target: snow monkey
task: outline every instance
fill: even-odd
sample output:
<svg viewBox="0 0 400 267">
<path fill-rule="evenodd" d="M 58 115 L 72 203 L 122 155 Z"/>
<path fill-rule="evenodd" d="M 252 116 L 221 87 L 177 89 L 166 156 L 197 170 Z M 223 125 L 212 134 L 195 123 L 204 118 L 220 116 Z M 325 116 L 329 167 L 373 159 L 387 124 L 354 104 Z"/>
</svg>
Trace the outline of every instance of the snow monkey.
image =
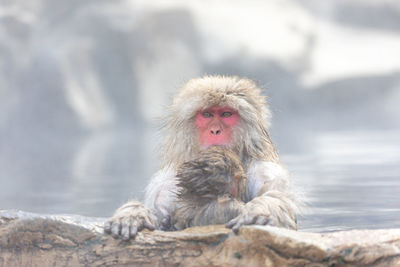
<svg viewBox="0 0 400 267">
<path fill-rule="evenodd" d="M 178 189 L 177 196 L 176 209 L 172 212 L 171 223 L 173 229 L 180 230 L 188 227 L 215 224 L 223 224 L 238 216 L 243 208 L 245 201 L 246 177 L 239 157 L 232 151 L 223 146 L 212 146 L 212 147 L 200 153 L 198 158 L 184 163 L 179 167 L 176 175 Z"/>
<path fill-rule="evenodd" d="M 246 176 L 245 202 L 238 215 L 225 225 L 236 233 L 242 225 L 272 225 L 293 229 L 297 228 L 296 214 L 298 213 L 300 204 L 291 188 L 287 172 L 280 163 L 278 155 L 268 133 L 270 114 L 265 97 L 261 95 L 261 91 L 252 80 L 235 77 L 207 76 L 191 80 L 183 86 L 175 97 L 171 106 L 166 112 L 164 131 L 164 141 L 162 153 L 162 164 L 160 169 L 152 178 L 146 189 L 144 205 L 137 201 L 129 201 L 117 210 L 113 216 L 105 223 L 105 232 L 126 240 L 134 236 L 144 228 L 153 229 L 169 230 L 173 229 L 171 217 L 179 206 L 178 195 L 179 187 L 177 175 L 178 169 L 184 163 L 195 159 L 205 150 L 213 146 L 222 146 L 230 149 L 239 157 Z"/>
</svg>

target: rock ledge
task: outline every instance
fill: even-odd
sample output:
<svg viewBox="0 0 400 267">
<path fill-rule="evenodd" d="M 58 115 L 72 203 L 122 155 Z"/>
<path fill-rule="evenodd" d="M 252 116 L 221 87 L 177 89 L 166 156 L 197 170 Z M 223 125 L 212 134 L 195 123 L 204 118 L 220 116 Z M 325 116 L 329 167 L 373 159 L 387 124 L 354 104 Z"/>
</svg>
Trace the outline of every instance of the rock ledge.
<svg viewBox="0 0 400 267">
<path fill-rule="evenodd" d="M 133 240 L 126 242 L 102 235 L 102 226 L 104 219 L 86 217 L 75 215 L 41 215 L 18 211 L 0 211 L 0 266 L 141 266 L 289 266 L 400 266 L 400 229 L 380 230 L 360 230 L 344 231 L 325 234 L 299 232 L 267 226 L 253 226 L 243 227 L 237 236 L 223 226 L 197 227 L 175 232 L 143 231 Z"/>
</svg>

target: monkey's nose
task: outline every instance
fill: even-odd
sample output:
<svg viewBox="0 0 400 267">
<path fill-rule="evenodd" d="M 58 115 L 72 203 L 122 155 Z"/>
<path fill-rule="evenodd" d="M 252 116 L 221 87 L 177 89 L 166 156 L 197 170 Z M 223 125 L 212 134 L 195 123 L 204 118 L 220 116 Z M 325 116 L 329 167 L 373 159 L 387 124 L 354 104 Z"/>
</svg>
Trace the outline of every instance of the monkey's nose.
<svg viewBox="0 0 400 267">
<path fill-rule="evenodd" d="M 214 134 L 217 135 L 221 134 L 221 130 L 215 130 L 217 131 L 211 130 L 210 132 L 213 136 Z"/>
</svg>

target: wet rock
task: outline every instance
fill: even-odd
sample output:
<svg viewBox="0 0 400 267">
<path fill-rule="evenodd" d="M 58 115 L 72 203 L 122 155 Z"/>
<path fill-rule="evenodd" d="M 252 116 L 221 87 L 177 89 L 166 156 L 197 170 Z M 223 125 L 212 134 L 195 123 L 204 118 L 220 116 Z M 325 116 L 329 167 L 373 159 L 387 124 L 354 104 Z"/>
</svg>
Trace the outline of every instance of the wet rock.
<svg viewBox="0 0 400 267">
<path fill-rule="evenodd" d="M 0 211 L 0 266 L 139 266 L 277 266 L 365 266 L 369 265 L 380 266 L 400 266 L 400 229 L 382 230 L 358 230 L 337 232 L 324 234 L 299 232 L 267 226 L 255 226 L 243 227 L 237 236 L 222 225 L 190 228 L 183 231 L 171 232 L 155 231 L 151 232 L 146 230 L 138 234 L 136 238 L 127 242 L 103 235 L 101 227 L 104 219 L 86 217 L 75 215 L 40 215 L 17 211 Z"/>
</svg>

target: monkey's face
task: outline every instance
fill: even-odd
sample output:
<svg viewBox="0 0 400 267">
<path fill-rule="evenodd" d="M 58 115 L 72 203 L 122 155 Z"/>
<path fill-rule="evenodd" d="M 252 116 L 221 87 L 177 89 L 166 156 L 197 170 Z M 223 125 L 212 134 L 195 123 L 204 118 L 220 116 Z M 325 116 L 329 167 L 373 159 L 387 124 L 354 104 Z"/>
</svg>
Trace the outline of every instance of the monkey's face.
<svg viewBox="0 0 400 267">
<path fill-rule="evenodd" d="M 209 147 L 215 145 L 231 145 L 234 128 L 238 123 L 240 119 L 240 117 L 237 111 L 233 109 L 228 107 L 224 107 L 214 106 L 197 112 L 195 121 L 197 130 L 199 134 L 199 140 L 200 144 L 204 147 Z"/>
</svg>

